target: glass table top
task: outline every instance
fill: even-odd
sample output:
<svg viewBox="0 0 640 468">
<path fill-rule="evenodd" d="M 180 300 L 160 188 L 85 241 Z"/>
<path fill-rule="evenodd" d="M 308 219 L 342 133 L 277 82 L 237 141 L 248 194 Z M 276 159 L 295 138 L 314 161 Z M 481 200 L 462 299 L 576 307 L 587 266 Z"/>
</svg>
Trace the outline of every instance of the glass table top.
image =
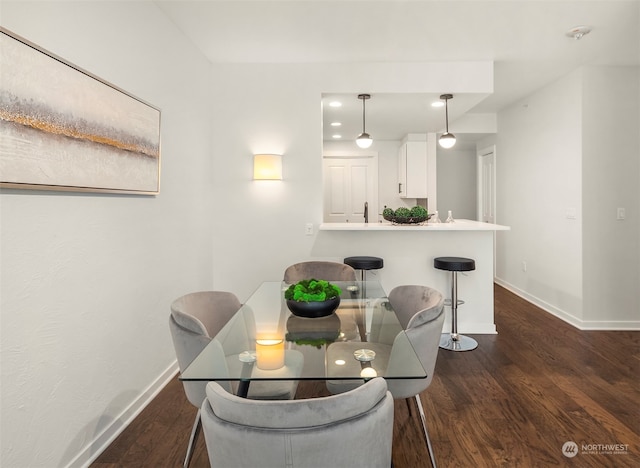
<svg viewBox="0 0 640 468">
<path fill-rule="evenodd" d="M 331 315 L 318 318 L 299 317 L 291 313 L 284 298 L 284 292 L 289 285 L 278 281 L 262 283 L 246 302 L 187 368 L 180 374 L 180 381 L 328 380 L 337 381 L 359 380 L 379 376 L 389 379 L 407 379 L 426 378 L 426 373 L 401 326 L 379 281 L 331 282 L 341 288 L 340 305 Z"/>
</svg>

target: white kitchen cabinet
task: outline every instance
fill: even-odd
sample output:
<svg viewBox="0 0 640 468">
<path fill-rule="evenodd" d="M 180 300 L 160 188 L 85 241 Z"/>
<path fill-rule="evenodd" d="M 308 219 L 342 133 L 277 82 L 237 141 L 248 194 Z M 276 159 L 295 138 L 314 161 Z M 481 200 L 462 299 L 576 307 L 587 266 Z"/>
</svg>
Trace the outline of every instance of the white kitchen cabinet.
<svg viewBox="0 0 640 468">
<path fill-rule="evenodd" d="M 435 207 L 436 188 L 435 184 L 436 172 L 436 157 L 435 134 L 409 134 L 401 143 L 398 156 L 398 191 L 400 198 L 429 199 L 430 207 Z"/>
</svg>

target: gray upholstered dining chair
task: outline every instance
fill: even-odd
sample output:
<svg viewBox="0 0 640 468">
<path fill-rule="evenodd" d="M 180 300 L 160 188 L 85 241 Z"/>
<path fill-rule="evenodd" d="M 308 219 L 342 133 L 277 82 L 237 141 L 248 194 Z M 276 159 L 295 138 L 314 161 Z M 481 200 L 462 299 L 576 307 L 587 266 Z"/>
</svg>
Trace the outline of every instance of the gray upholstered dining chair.
<svg viewBox="0 0 640 468">
<path fill-rule="evenodd" d="M 253 468 L 258 467 L 324 468 L 334 466 L 375 468 L 391 466 L 394 404 L 384 379 L 376 378 L 352 391 L 326 397 L 285 401 L 254 401 L 239 398 L 227 392 L 214 381 L 207 385 L 207 398 L 203 403 L 201 409 L 204 433 L 211 467 Z"/>
<path fill-rule="evenodd" d="M 439 343 L 444 321 L 444 299 L 441 293 L 427 286 L 413 285 L 403 285 L 395 288 L 389 293 L 388 298 L 393 310 L 386 310 L 382 307 L 378 308 L 372 327 L 371 341 L 366 344 L 366 348 L 373 350 L 376 354 L 371 366 L 378 371 L 378 375 L 394 375 L 402 366 L 404 353 L 410 350 L 405 349 L 408 345 L 406 340 L 400 339 L 399 335 L 391 336 L 376 336 L 376 321 L 385 320 L 385 314 L 395 313 L 399 320 L 398 333 L 405 333 L 411 346 L 418 356 L 427 375 L 426 379 L 387 379 L 388 388 L 395 399 L 407 399 L 414 397 L 420 415 L 423 430 L 432 465 L 436 467 L 432 444 L 428 433 L 424 411 L 419 393 L 428 388 L 432 380 L 439 349 Z M 345 359 L 345 356 L 353 356 L 354 350 L 363 348 L 364 343 L 336 342 L 327 347 L 327 375 L 337 377 L 327 381 L 327 387 L 331 393 L 338 393 L 350 390 L 363 382 L 338 379 L 342 373 L 354 373 L 353 366 L 360 367 L 360 363 L 354 359 Z M 333 364 L 339 359 L 346 362 L 340 366 Z"/>
<path fill-rule="evenodd" d="M 356 281 L 356 271 L 350 266 L 342 263 L 325 261 L 307 261 L 291 265 L 285 269 L 283 281 L 288 284 L 293 284 L 301 280 L 308 279 L 323 279 L 329 281 Z"/>
<path fill-rule="evenodd" d="M 183 372 L 212 340 L 221 331 L 242 305 L 233 293 L 224 291 L 201 291 L 187 294 L 175 300 L 171 305 L 169 325 L 180 371 Z M 216 363 L 224 373 L 231 366 L 241 364 L 237 357 L 242 351 L 252 349 L 250 341 L 255 335 L 255 324 L 250 320 L 253 314 L 244 314 L 245 320 L 234 322 L 221 339 L 218 349 L 220 356 Z M 183 381 L 184 390 L 188 401 L 198 409 L 194 422 L 184 462 L 185 468 L 189 465 L 195 444 L 201 428 L 200 407 L 206 396 L 206 381 Z M 298 380 L 284 380 L 273 382 L 253 382 L 249 389 L 248 398 L 290 399 L 294 398 Z M 303 356 L 294 350 L 287 353 L 286 367 L 283 371 L 299 377 L 302 366 Z M 236 393 L 238 382 L 224 381 L 220 383 L 226 391 Z"/>
</svg>

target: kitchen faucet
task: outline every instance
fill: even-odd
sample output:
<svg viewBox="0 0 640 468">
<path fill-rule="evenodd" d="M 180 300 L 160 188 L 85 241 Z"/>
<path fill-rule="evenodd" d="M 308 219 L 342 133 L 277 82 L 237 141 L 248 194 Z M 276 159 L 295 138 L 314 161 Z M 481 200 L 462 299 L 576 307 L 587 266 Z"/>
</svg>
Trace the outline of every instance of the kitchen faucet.
<svg viewBox="0 0 640 468">
<path fill-rule="evenodd" d="M 364 206 L 364 221 L 367 225 L 368 221 L 368 202 L 365 201 Z"/>
</svg>

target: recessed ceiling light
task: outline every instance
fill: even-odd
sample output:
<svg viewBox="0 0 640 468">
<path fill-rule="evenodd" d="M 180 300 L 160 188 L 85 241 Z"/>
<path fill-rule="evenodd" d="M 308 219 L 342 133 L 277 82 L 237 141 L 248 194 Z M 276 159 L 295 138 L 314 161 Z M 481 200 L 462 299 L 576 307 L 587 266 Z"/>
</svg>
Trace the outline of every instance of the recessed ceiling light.
<svg viewBox="0 0 640 468">
<path fill-rule="evenodd" d="M 335 134 L 331 136 L 333 137 L 332 138 L 336 139 L 340 139 L 343 137 L 339 134 Z"/>
<path fill-rule="evenodd" d="M 329 103 L 330 107 L 341 107 L 342 105 L 342 103 L 338 101 L 333 101 Z"/>
<path fill-rule="evenodd" d="M 445 106 L 443 105 L 445 104 L 441 101 L 434 101 L 436 102 L 432 102 L 431 106 L 436 108 Z"/>
<path fill-rule="evenodd" d="M 333 127 L 338 127 L 342 125 L 341 122 L 332 122 L 330 125 Z"/>
</svg>

